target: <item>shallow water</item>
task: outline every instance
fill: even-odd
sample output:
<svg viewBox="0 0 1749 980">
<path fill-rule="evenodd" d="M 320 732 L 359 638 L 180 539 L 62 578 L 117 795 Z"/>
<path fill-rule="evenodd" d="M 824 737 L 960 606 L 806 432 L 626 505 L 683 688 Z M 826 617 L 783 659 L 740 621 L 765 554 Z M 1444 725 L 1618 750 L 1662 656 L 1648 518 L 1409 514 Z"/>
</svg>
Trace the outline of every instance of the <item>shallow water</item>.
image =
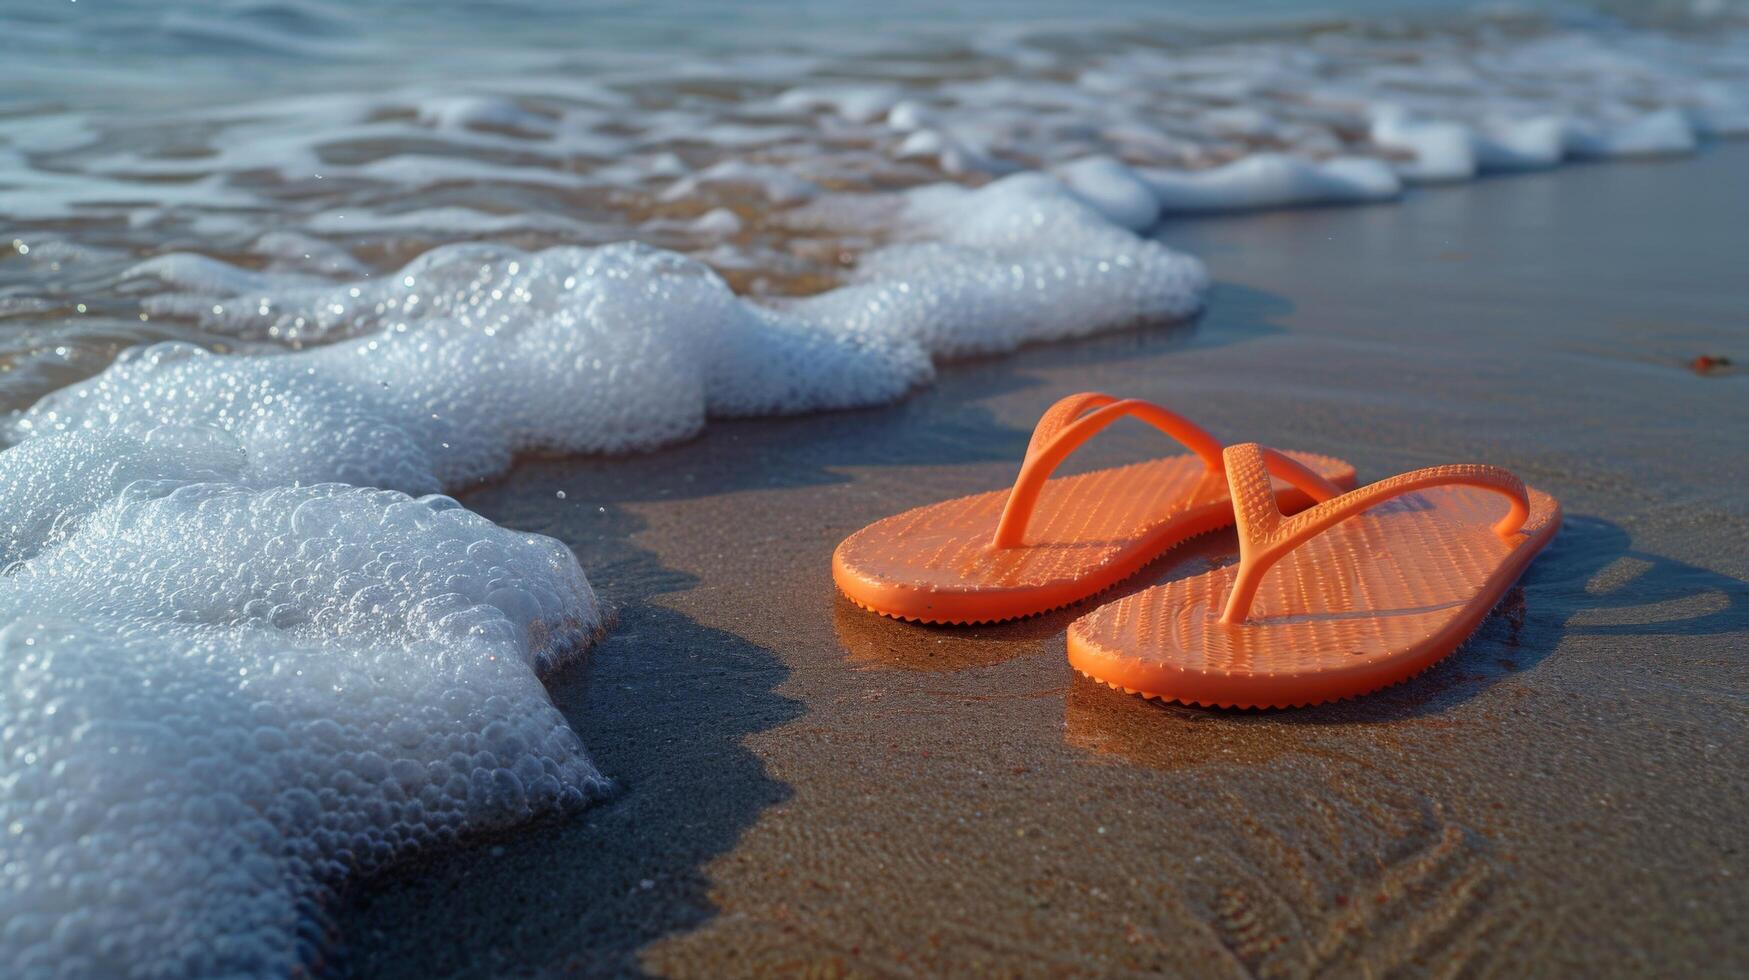
<svg viewBox="0 0 1749 980">
<path fill-rule="evenodd" d="M 285 971 L 322 962 L 322 904 L 340 880 L 408 853 L 586 800 L 606 785 L 537 682 L 588 644 L 600 623 L 593 591 L 569 552 L 544 537 L 498 528 L 435 494 L 502 473 L 518 452 L 621 453 L 687 439 L 718 417 L 799 413 L 888 402 L 933 379 L 938 361 L 1193 315 L 1208 297 L 1203 263 L 1148 232 L 1187 213 L 1396 200 L 1424 185 L 1601 158 L 1682 155 L 1749 130 L 1749 34 L 1739 5 L 1521 8 L 1477 16 L 1448 3 L 1265 4 L 1237 20 L 1212 3 L 1009 6 L 881 5 L 566 4 L 516 3 L 71 3 L 0 11 L 0 422 L 0 641 L 8 722 L 0 748 L 0 955 L 30 969 Z M 183 910 L 176 932 L 134 915 L 146 891 Z M 156 855 L 116 866 L 103 851 L 123 845 Z M 1389 262 L 1357 253 L 1355 274 Z"/>
<path fill-rule="evenodd" d="M 502 3 L 382 3 L 363 11 L 322 3 L 59 4 L 0 12 L 9 77 L 0 93 L 0 206 L 13 252 L 0 262 L 0 407 L 14 410 L 105 363 L 125 344 L 185 336 L 207 345 L 234 343 L 234 324 L 207 322 L 206 305 L 153 303 L 162 292 L 228 293 L 227 281 L 165 282 L 133 268 L 144 257 L 188 251 L 252 269 L 345 282 L 388 272 L 439 243 L 485 238 L 526 248 L 639 240 L 701 259 L 744 294 L 814 293 L 841 283 L 869 247 L 903 234 L 883 193 L 945 181 L 975 185 L 1021 169 L 1056 167 L 1122 224 L 1165 213 L 1399 196 L 1404 181 L 1463 179 L 1480 172 L 1546 167 L 1576 158 L 1690 152 L 1697 141 L 1749 130 L 1749 57 L 1740 5 L 1628 5 L 1634 24 L 1571 5 L 1527 5 L 1481 17 L 1454 3 L 1268 3 L 1235 17 L 1213 2 L 1003 5 L 882 5 L 878 18 L 859 4 L 573 4 L 524 0 Z M 253 299 L 279 297 L 289 280 L 247 281 Z M 1119 173 L 1088 158 L 1114 158 L 1131 168 Z"/>
</svg>

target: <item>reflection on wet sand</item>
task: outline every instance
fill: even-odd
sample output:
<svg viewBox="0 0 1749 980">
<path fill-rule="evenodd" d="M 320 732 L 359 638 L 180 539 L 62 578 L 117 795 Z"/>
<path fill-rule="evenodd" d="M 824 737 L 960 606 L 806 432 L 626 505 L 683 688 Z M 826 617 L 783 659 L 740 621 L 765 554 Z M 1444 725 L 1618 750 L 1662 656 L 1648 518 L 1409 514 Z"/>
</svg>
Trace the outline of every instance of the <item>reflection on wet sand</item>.
<svg viewBox="0 0 1749 980">
<path fill-rule="evenodd" d="M 1209 709 L 1147 700 L 1112 689 L 1101 683 L 1077 674 L 1064 697 L 1064 733 L 1067 744 L 1090 753 L 1163 770 L 1176 770 L 1214 764 L 1262 766 L 1293 752 L 1339 761 L 1354 761 L 1348 754 L 1322 750 L 1301 737 L 1291 716 L 1253 711 Z"/>
</svg>

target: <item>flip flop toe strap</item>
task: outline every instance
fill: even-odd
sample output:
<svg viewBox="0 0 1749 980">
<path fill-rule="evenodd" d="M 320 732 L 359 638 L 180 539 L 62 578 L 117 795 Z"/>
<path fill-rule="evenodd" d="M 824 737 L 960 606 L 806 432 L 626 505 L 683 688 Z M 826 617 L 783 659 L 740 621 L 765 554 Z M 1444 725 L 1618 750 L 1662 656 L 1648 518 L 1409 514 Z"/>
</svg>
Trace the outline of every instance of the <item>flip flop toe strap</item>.
<svg viewBox="0 0 1749 980">
<path fill-rule="evenodd" d="M 1101 392 L 1084 392 L 1062 398 L 1043 414 L 1033 433 L 1019 473 L 1012 488 L 991 545 L 997 549 L 1021 546 L 1042 489 L 1060 463 L 1095 435 L 1118 419 L 1132 416 L 1156 428 L 1194 452 L 1209 474 L 1222 474 L 1224 466 L 1221 443 L 1197 424 L 1155 403 L 1139 399 L 1119 399 Z M 1311 470 L 1270 449 L 1265 458 L 1266 470 L 1289 481 L 1317 501 L 1340 495 L 1340 488 Z"/>
<path fill-rule="evenodd" d="M 1119 399 L 1101 392 L 1084 392 L 1062 398 L 1043 414 L 1035 430 L 992 541 L 993 548 L 1019 547 L 1043 487 L 1059 464 L 1089 439 L 1120 418 L 1133 417 L 1148 423 L 1193 451 L 1210 473 L 1222 472 L 1221 444 L 1212 435 L 1183 417 L 1156 404 L 1140 399 Z"/>
<path fill-rule="evenodd" d="M 1253 443 L 1227 447 L 1222 455 L 1235 508 L 1241 555 L 1239 569 L 1221 619 L 1224 624 L 1243 624 L 1266 572 L 1284 556 L 1332 526 L 1388 500 L 1432 487 L 1462 485 L 1496 492 L 1510 500 L 1510 510 L 1492 529 L 1505 540 L 1519 533 L 1529 517 L 1529 500 L 1523 481 L 1506 469 L 1480 464 L 1451 464 L 1420 469 L 1394 476 L 1322 502 L 1289 518 L 1277 509 L 1269 474 L 1280 467 L 1279 454 Z"/>
</svg>

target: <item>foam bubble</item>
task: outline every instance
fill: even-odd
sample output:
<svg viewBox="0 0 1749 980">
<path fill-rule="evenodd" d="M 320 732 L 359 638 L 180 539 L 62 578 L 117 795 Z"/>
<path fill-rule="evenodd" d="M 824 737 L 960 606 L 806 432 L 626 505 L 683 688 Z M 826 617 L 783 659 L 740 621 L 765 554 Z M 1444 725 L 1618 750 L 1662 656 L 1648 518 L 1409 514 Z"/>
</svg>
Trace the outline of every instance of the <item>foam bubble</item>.
<svg viewBox="0 0 1749 980">
<path fill-rule="evenodd" d="M 1562 161 L 1566 147 L 1566 121 L 1556 115 L 1494 122 L 1472 136 L 1472 145 L 1478 169 L 1489 172 L 1534 170 L 1555 166 Z"/>
<path fill-rule="evenodd" d="M 899 243 L 865 255 L 848 286 L 808 299 L 763 304 L 738 297 L 707 267 L 683 256 L 634 244 L 528 252 L 497 246 L 459 245 L 434 249 L 392 275 L 345 286 L 312 288 L 308 279 L 247 272 L 194 256 L 163 256 L 133 270 L 194 291 L 160 297 L 155 309 L 188 312 L 229 333 L 299 342 L 350 339 L 274 356 L 217 355 L 178 342 L 129 351 L 102 375 L 44 398 L 13 424 L 21 436 L 114 426 L 206 425 L 228 432 L 244 447 L 250 480 L 331 481 L 427 492 L 496 475 L 519 451 L 622 452 L 653 447 L 695 434 L 708 416 L 793 413 L 888 402 L 931 376 L 933 359 L 1184 317 L 1196 311 L 1207 279 L 1200 263 L 1114 225 L 1080 193 L 1043 174 L 1025 174 L 971 190 L 946 185 L 914 191 L 886 203 Z"/>
<path fill-rule="evenodd" d="M 1162 204 L 1161 196 L 1135 171 L 1109 156 L 1086 157 L 1054 168 L 1054 173 L 1079 197 L 1116 225 L 1136 232 L 1145 231 L 1159 220 Z"/>
<path fill-rule="evenodd" d="M 1040 173 L 1025 173 L 1003 178 L 973 192 L 946 184 L 909 194 L 899 227 L 923 242 L 886 248 L 865 257 L 849 287 L 795 303 L 793 308 L 860 335 L 898 336 L 913 340 L 936 358 L 1011 350 L 1023 343 L 1080 336 L 1121 327 L 1183 319 L 1199 310 L 1208 277 L 1202 263 L 1118 227 L 1062 182 Z"/>
<path fill-rule="evenodd" d="M 1467 126 L 1453 121 L 1419 119 L 1396 105 L 1379 109 L 1372 123 L 1371 138 L 1375 144 L 1404 155 L 1397 169 L 1406 179 L 1428 182 L 1468 180 L 1477 173 L 1474 132 Z"/>
<path fill-rule="evenodd" d="M 344 342 L 273 356 L 219 355 L 179 342 L 128 351 L 104 374 L 45 398 L 14 425 L 20 434 L 105 429 L 121 421 L 141 425 L 209 425 L 230 433 L 246 448 L 250 478 L 267 481 L 341 482 L 427 493 L 501 472 L 516 451 L 537 448 L 571 452 L 611 452 L 649 447 L 688 436 L 702 425 L 713 330 L 756 330 L 745 307 L 712 272 L 689 259 L 628 244 L 597 249 L 559 248 L 535 255 L 493 246 L 453 246 L 428 253 L 388 280 L 274 296 L 249 295 L 196 304 L 245 332 L 297 338 L 360 334 Z"/>
<path fill-rule="evenodd" d="M 85 518 L 137 481 L 201 482 L 239 479 L 247 462 L 238 441 L 217 429 L 149 429 L 130 431 L 120 426 L 115 430 L 51 436 L 29 441 L 0 454 L 0 485 L 8 488 L 0 507 L 0 571 L 73 533 Z"/>
<path fill-rule="evenodd" d="M 583 802 L 606 786 L 536 676 L 581 646 L 600 624 L 592 594 L 569 552 L 550 539 L 502 530 L 446 499 L 330 485 L 260 489 L 224 482 L 186 482 L 189 444 L 206 453 L 215 443 L 201 433 L 153 433 L 134 445 L 127 467 L 172 479 L 135 481 L 63 535 L 42 535 L 35 502 L 0 504 L 13 543 L 36 536 L 41 548 L 10 569 L 0 589 L 0 713 L 0 923 L 0 955 L 13 975 L 283 975 L 319 966 L 332 890 L 346 876 L 370 871 L 413 850 Z M 39 473 L 115 454 L 114 438 L 80 433 L 26 446 Z M 0 457 L 17 469 L 17 448 Z"/>
<path fill-rule="evenodd" d="M 1584 158 L 1631 157 L 1678 155 L 1693 152 L 1697 144 L 1697 136 L 1686 114 L 1675 109 L 1664 109 L 1641 114 L 1613 122 L 1600 122 L 1593 120 L 1575 120 L 1570 122 L 1565 133 L 1567 150 L 1574 156 Z"/>
<path fill-rule="evenodd" d="M 1391 167 L 1376 159 L 1349 157 L 1318 161 L 1279 154 L 1255 154 L 1222 166 L 1199 171 L 1145 170 L 1143 177 L 1166 214 L 1189 214 L 1316 204 L 1351 203 L 1390 200 L 1402 194 L 1402 183 Z"/>
<path fill-rule="evenodd" d="M 830 87 L 798 87 L 782 93 L 776 101 L 779 106 L 791 109 L 827 109 L 850 121 L 861 123 L 871 122 L 885 116 L 900 98 L 900 92 L 896 87 L 883 85 L 847 85 Z"/>
</svg>

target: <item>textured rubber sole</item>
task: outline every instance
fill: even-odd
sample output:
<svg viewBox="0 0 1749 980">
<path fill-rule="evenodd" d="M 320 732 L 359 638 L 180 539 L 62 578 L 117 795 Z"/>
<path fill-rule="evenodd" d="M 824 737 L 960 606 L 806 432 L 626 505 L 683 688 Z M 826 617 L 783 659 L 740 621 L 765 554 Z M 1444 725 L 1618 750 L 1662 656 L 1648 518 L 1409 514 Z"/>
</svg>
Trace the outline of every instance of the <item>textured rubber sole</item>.
<svg viewBox="0 0 1749 980">
<path fill-rule="evenodd" d="M 934 626 L 966 626 L 995 625 L 1017 622 L 1048 615 L 1088 601 L 1098 599 L 1128 583 L 1151 567 L 1164 561 L 1177 549 L 1191 542 L 1231 529 L 1231 523 L 1196 532 L 1178 540 L 1135 570 L 1086 595 L 1064 601 L 1056 605 L 1030 612 L 996 618 L 934 618 L 912 615 L 884 610 L 864 602 L 840 588 L 838 593 L 860 609 L 892 620 Z"/>
<path fill-rule="evenodd" d="M 967 625 L 1006 622 L 1060 609 L 1097 595 L 1130 578 L 1187 540 L 1234 525 L 1234 512 L 1225 487 L 1208 479 L 1195 457 L 1170 457 L 1052 480 L 1046 486 L 1039 517 L 1026 545 L 1001 550 L 990 543 L 1008 492 L 995 491 L 938 502 L 874 522 L 846 538 L 833 553 L 832 575 L 839 590 L 861 607 L 894 619 L 942 625 Z M 1354 468 L 1339 460 L 1310 454 L 1298 454 L 1340 489 L 1353 484 Z M 1278 506 L 1294 512 L 1313 504 L 1310 495 L 1284 483 L 1274 488 Z"/>
<path fill-rule="evenodd" d="M 1178 704 L 1193 707 L 1229 710 L 1285 710 L 1340 703 L 1359 699 L 1381 691 L 1404 685 L 1429 672 L 1463 650 L 1481 627 L 1480 622 L 1476 629 L 1453 650 L 1399 679 L 1386 681 L 1375 686 L 1341 695 L 1312 700 L 1284 701 L 1272 703 L 1201 701 L 1183 698 L 1157 692 L 1135 689 L 1102 679 L 1078 667 L 1074 668 L 1080 676 L 1118 692 L 1168 704 Z M 1504 597 L 1482 619 L 1483 624 L 1505 601 Z"/>
<path fill-rule="evenodd" d="M 1517 546 L 1503 546 L 1484 523 L 1461 522 L 1476 546 L 1474 555 L 1463 555 L 1456 532 L 1408 534 L 1405 530 L 1435 505 L 1428 501 L 1398 512 L 1382 524 L 1349 528 L 1350 539 L 1331 543 L 1331 552 L 1286 570 L 1268 585 L 1275 614 L 1229 626 L 1218 618 L 1237 569 L 1231 567 L 1162 584 L 1103 605 L 1071 623 L 1066 641 L 1069 665 L 1092 680 L 1146 698 L 1205 707 L 1274 709 L 1309 706 L 1363 696 L 1416 677 L 1463 647 L 1509 594 L 1560 527 L 1560 508 L 1550 497 L 1533 491 L 1536 519 Z M 1372 549 L 1393 541 L 1410 552 L 1387 560 Z M 1475 501 L 1445 497 L 1436 508 L 1449 511 L 1473 506 Z M 1381 582 L 1412 581 L 1415 591 L 1392 593 Z"/>
</svg>

